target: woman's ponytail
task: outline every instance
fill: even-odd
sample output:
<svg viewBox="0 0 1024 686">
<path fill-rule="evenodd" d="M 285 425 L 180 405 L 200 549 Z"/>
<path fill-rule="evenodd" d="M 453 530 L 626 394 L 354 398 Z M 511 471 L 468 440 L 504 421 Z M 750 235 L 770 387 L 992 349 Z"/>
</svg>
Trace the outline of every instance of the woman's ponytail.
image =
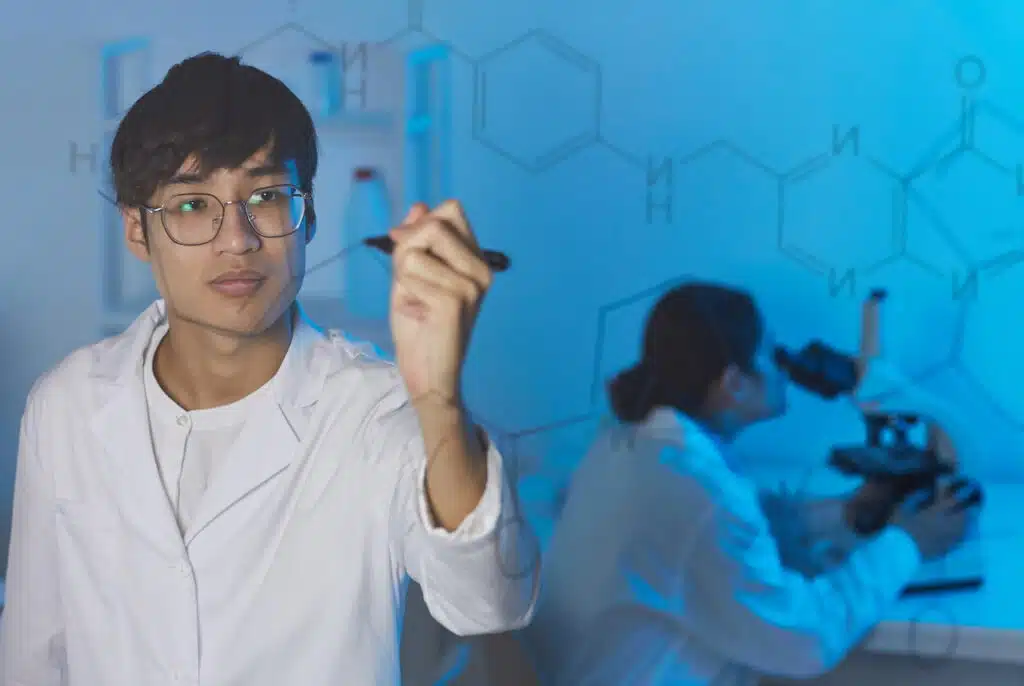
<svg viewBox="0 0 1024 686">
<path fill-rule="evenodd" d="M 639 364 L 616 375 L 608 384 L 608 395 L 611 408 L 616 417 L 623 423 L 636 423 L 644 421 L 658 404 L 655 395 L 656 381 L 650 369 L 643 363 Z"/>
</svg>

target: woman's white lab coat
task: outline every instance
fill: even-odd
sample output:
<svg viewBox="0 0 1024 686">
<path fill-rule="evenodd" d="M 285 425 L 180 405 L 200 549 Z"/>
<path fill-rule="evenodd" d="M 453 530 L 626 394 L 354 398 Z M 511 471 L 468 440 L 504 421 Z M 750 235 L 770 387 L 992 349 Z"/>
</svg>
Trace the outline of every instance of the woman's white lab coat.
<svg viewBox="0 0 1024 686">
<path fill-rule="evenodd" d="M 920 563 L 919 550 L 904 531 L 891 527 L 853 553 L 844 564 L 812 580 L 783 566 L 755 485 L 730 469 L 716 442 L 692 421 L 664 409 L 638 428 L 612 427 L 601 436 L 574 475 L 567 502 L 546 557 L 544 587 L 534 624 L 525 631 L 550 682 L 562 686 L 731 686 L 756 683 L 758 674 L 806 678 L 829 670 L 866 634 L 913 576 Z"/>
<path fill-rule="evenodd" d="M 490 450 L 488 484 L 477 510 L 451 535 L 431 525 L 424 494 L 425 455 L 418 423 L 395 368 L 336 335 L 324 335 L 301 319 L 271 396 L 249 417 L 240 437 L 218 469 L 190 529 L 181 534 L 159 476 L 148 427 L 141 365 L 153 331 L 166 315 L 158 302 L 122 335 L 74 353 L 34 386 L 21 426 L 7 592 L 0 651 L 4 686 L 144 686 L 187 684 L 195 686 L 372 685 L 397 683 L 397 640 L 407 577 L 418 580 L 433 615 L 456 635 L 521 628 L 531 616 L 536 580 L 505 573 L 516 568 L 519 541 L 503 523 L 513 509 L 497 451 Z"/>
</svg>

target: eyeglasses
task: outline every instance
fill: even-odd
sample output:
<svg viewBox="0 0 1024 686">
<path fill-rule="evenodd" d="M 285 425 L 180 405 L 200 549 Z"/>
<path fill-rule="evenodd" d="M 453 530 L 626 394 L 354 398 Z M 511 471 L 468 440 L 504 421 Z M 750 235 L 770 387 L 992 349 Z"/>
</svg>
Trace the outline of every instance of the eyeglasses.
<svg viewBox="0 0 1024 686">
<path fill-rule="evenodd" d="M 168 236 L 175 243 L 185 246 L 197 246 L 212 242 L 218 236 L 228 205 L 239 205 L 254 232 L 263 238 L 276 238 L 289 236 L 299 230 L 312 195 L 292 185 L 286 184 L 255 189 L 246 200 L 224 202 L 212 194 L 202 193 L 183 193 L 172 196 L 160 207 L 142 207 L 147 213 L 160 215 L 161 221 Z"/>
</svg>

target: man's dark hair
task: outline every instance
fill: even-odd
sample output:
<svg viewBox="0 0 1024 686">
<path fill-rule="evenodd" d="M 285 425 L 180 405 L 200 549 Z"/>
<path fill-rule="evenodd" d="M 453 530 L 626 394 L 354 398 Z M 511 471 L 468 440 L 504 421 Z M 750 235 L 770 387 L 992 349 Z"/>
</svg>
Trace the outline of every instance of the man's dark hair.
<svg viewBox="0 0 1024 686">
<path fill-rule="evenodd" d="M 119 204 L 127 206 L 145 205 L 160 186 L 170 180 L 189 156 L 195 155 L 198 163 L 195 173 L 204 176 L 218 169 L 235 169 L 262 147 L 271 143 L 271 164 L 295 164 L 298 187 L 311 194 L 318 161 L 317 137 L 311 116 L 299 98 L 280 80 L 254 67 L 242 64 L 239 58 L 204 52 L 173 66 L 161 82 L 135 102 L 121 121 L 111 146 L 110 161 L 115 198 Z"/>
<path fill-rule="evenodd" d="M 754 360 L 764 334 L 763 320 L 752 296 L 746 292 L 718 284 L 692 282 L 674 288 L 661 297 L 649 315 L 645 326 L 642 361 L 616 376 L 609 384 L 608 391 L 612 410 L 620 421 L 632 423 L 644 420 L 654 408 L 661 406 L 673 407 L 691 416 L 699 414 L 713 385 L 731 364 L 747 372 L 754 372 Z"/>
</svg>

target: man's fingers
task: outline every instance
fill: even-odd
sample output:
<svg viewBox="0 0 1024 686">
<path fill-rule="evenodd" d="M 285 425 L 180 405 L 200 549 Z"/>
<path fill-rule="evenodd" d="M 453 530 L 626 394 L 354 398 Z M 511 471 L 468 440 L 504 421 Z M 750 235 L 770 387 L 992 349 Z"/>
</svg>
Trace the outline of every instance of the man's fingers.
<svg viewBox="0 0 1024 686">
<path fill-rule="evenodd" d="M 412 276 L 446 292 L 456 294 L 465 301 L 472 301 L 479 298 L 482 294 L 482 287 L 476 282 L 450 267 L 443 261 L 429 252 L 417 250 L 402 253 L 401 269 L 396 272 L 399 279 L 405 276 Z"/>
<path fill-rule="evenodd" d="M 465 241 L 468 244 L 474 248 L 478 248 L 477 242 L 467 218 L 464 209 L 458 201 L 448 200 L 441 204 L 431 213 L 433 217 L 446 222 L 456 230 Z"/>
<path fill-rule="evenodd" d="M 407 255 L 417 251 L 427 253 L 439 259 L 451 269 L 476 283 L 483 290 L 488 290 L 492 277 L 490 269 L 475 247 L 454 227 L 450 223 L 432 214 L 410 227 L 409 232 L 395 239 L 398 243 L 393 258 L 401 270 Z M 393 231 L 392 235 L 405 230 L 400 228 Z"/>
<path fill-rule="evenodd" d="M 429 213 L 429 208 L 425 203 L 419 202 L 415 202 L 410 208 L 404 220 L 402 221 L 402 225 L 407 225 L 419 221 Z"/>
<path fill-rule="evenodd" d="M 429 213 L 429 209 L 424 203 L 414 203 L 410 208 L 406 215 L 399 224 L 388 231 L 388 235 L 398 244 L 406 240 L 415 233 L 419 224 Z"/>
</svg>

